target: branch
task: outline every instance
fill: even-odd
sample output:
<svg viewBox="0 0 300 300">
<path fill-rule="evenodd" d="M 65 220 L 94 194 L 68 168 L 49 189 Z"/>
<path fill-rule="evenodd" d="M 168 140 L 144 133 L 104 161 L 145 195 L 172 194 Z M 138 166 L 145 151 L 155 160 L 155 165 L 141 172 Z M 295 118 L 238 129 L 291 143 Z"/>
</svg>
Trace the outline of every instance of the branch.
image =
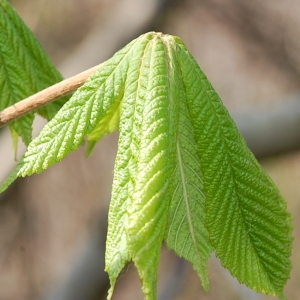
<svg viewBox="0 0 300 300">
<path fill-rule="evenodd" d="M 36 109 L 49 103 L 62 97 L 75 91 L 86 82 L 87 79 L 100 68 L 101 64 L 96 66 L 74 76 L 70 78 L 64 80 L 37 93 L 7 108 L 0 112 L 0 128 L 12 121 Z"/>
</svg>

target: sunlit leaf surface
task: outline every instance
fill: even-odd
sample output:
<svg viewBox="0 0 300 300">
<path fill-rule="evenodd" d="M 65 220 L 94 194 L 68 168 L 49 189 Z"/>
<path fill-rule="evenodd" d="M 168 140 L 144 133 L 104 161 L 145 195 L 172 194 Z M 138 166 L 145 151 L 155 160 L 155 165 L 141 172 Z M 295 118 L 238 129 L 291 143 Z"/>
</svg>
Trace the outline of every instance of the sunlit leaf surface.
<svg viewBox="0 0 300 300">
<path fill-rule="evenodd" d="M 190 261 L 198 274 L 205 289 L 209 287 L 207 265 L 211 252 L 215 250 L 223 265 L 240 281 L 256 291 L 277 296 L 284 300 L 283 288 L 289 276 L 291 266 L 290 261 L 292 237 L 290 216 L 286 210 L 286 204 L 270 178 L 261 168 L 248 148 L 218 96 L 180 38 L 153 32 L 141 36 L 118 52 L 99 69 L 73 96 L 70 100 L 45 127 L 39 136 L 31 142 L 26 153 L 13 173 L 1 187 L 1 191 L 5 190 L 12 181 L 19 177 L 38 173 L 64 158 L 69 153 L 77 149 L 87 135 L 89 141 L 88 154 L 102 137 L 116 130 L 120 132 L 109 216 L 106 255 L 106 270 L 110 276 L 111 288 L 107 298 L 111 299 L 117 278 L 127 262 L 134 261 L 139 273 L 146 300 L 156 300 L 156 284 L 161 245 L 163 241 L 180 256 Z"/>
</svg>

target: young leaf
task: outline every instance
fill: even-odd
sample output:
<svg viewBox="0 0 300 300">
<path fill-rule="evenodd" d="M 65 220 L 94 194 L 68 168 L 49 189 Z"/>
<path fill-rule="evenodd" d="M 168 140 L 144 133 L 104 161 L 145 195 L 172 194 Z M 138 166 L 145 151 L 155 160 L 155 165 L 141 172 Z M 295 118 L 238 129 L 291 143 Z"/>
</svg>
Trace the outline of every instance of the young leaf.
<svg viewBox="0 0 300 300">
<path fill-rule="evenodd" d="M 62 80 L 62 76 L 55 68 L 28 27 L 23 22 L 15 11 L 6 0 L 0 0 L 0 89 L 1 93 L 0 110 L 12 105 L 21 100 L 57 82 Z M 33 113 L 29 113 L 9 125 L 13 132 L 22 137 L 24 143 L 28 145 L 31 140 L 32 125 L 34 118 Z M 68 97 L 64 97 L 38 110 L 39 114 L 49 120 L 53 117 L 65 102 L 67 101 Z"/>
<path fill-rule="evenodd" d="M 88 144 L 87 149 L 86 156 L 89 156 L 92 152 L 97 142 L 105 136 L 118 130 L 119 126 L 120 113 L 121 107 L 121 99 L 117 99 L 114 104 L 107 112 L 105 116 L 98 123 L 94 129 L 89 135 L 88 133 Z M 124 96 L 123 95 L 123 91 L 121 94 L 120 92 L 120 97 Z"/>
<path fill-rule="evenodd" d="M 217 256 L 221 259 L 223 266 L 229 269 L 233 276 L 256 291 L 274 295 L 284 300 L 283 289 L 289 276 L 291 265 L 290 261 L 292 236 L 291 235 L 291 218 L 286 209 L 286 204 L 271 179 L 261 168 L 247 146 L 218 96 L 195 61 L 181 41 L 177 39 L 181 49 L 178 53 L 184 83 L 187 96 L 190 115 L 194 125 L 200 159 L 204 177 L 204 189 L 206 197 L 206 225 L 209 231 L 212 244 L 216 249 Z"/>
<path fill-rule="evenodd" d="M 177 91 L 173 88 L 175 72 L 172 67 L 173 55 L 168 49 L 169 38 L 153 34 L 153 40 L 150 41 L 143 59 L 143 68 L 139 74 L 143 79 L 140 85 L 144 87 L 143 97 L 141 97 L 142 111 L 137 133 L 138 141 L 138 152 L 133 156 L 137 161 L 136 177 L 134 181 L 134 190 L 132 196 L 132 202 L 128 210 L 128 220 L 127 231 L 129 246 L 133 261 L 139 272 L 146 300 L 156 299 L 157 271 L 162 243 L 164 236 L 170 200 L 168 196 L 169 185 L 171 180 L 170 174 L 174 173 L 175 165 L 175 147 L 174 140 L 176 139 L 178 118 L 178 104 L 179 100 Z"/>
<path fill-rule="evenodd" d="M 142 72 L 145 68 L 146 59 L 142 57 L 147 53 L 147 48 L 151 35 L 141 36 L 135 48 L 133 59 L 130 62 L 126 75 L 126 84 L 122 103 L 121 116 L 119 128 L 120 133 L 117 156 L 114 171 L 114 179 L 112 191 L 112 195 L 109 213 L 109 222 L 106 246 L 106 270 L 110 276 L 111 287 L 108 298 L 111 298 L 116 280 L 126 263 L 133 258 L 130 251 L 126 229 L 126 225 L 129 221 L 127 212 L 132 200 L 132 195 L 134 191 L 134 181 L 136 180 L 137 158 L 139 149 L 140 137 L 141 117 L 145 93 L 145 89 L 147 77 Z"/>
<path fill-rule="evenodd" d="M 175 65 L 174 71 L 176 75 L 172 87 L 174 90 L 175 99 L 179 100 L 179 118 L 177 128 L 177 137 L 175 141 L 175 153 L 176 168 L 171 181 L 170 197 L 171 201 L 168 214 L 168 223 L 165 238 L 168 247 L 172 249 L 180 256 L 184 257 L 192 263 L 200 278 L 203 286 L 206 290 L 209 288 L 208 271 L 207 266 L 209 257 L 213 249 L 210 244 L 208 232 L 205 226 L 205 196 L 203 192 L 203 176 L 197 151 L 197 145 L 194 131 L 187 105 L 187 100 L 181 75 L 181 69 L 176 57 L 177 51 L 177 46 L 174 40 L 170 38 L 171 47 L 170 51 L 174 52 L 173 61 Z"/>
<path fill-rule="evenodd" d="M 40 172 L 79 147 L 85 136 L 89 137 L 88 153 L 103 136 L 119 128 L 120 134 L 109 217 L 106 257 L 106 268 L 111 282 L 110 299 L 118 276 L 128 260 L 133 260 L 141 278 L 146 300 L 156 300 L 157 269 L 162 241 L 166 240 L 168 247 L 191 262 L 202 281 L 204 288 L 208 289 L 207 260 L 214 247 L 223 264 L 241 282 L 258 291 L 284 298 L 283 289 L 290 272 L 291 236 L 291 225 L 290 216 L 286 211 L 286 205 L 270 178 L 264 173 L 249 150 L 219 98 L 180 39 L 159 33 L 148 33 L 133 41 L 109 60 L 75 93 L 71 99 L 45 127 L 38 138 L 32 141 L 17 168 L 0 188 L 0 193 L 17 177 Z"/>
<path fill-rule="evenodd" d="M 167 244 L 179 254 L 190 260 L 194 265 L 205 287 L 208 288 L 207 264 L 208 258 L 212 249 L 208 241 L 208 235 L 204 225 L 205 212 L 203 195 L 198 193 L 202 183 L 197 187 L 199 176 L 194 179 L 195 173 L 190 173 L 189 166 L 196 173 L 199 169 L 199 159 L 195 150 L 195 141 L 189 135 L 193 129 L 188 118 L 184 115 L 187 111 L 182 81 L 180 75 L 179 65 L 176 60 L 176 45 L 172 37 L 153 34 L 140 58 L 136 56 L 129 67 L 121 113 L 119 148 L 116 161 L 112 198 L 110 208 L 106 255 L 106 270 L 109 274 L 112 287 L 109 294 L 110 300 L 117 277 L 127 261 L 133 260 L 138 270 L 142 281 L 143 289 L 146 299 L 156 299 L 156 292 L 157 270 L 161 245 L 165 232 L 167 218 L 173 219 L 167 235 Z M 172 199 L 171 208 L 181 204 L 180 214 L 173 216 L 174 210 L 167 211 Z M 181 186 L 174 194 L 174 184 Z M 185 226 L 173 226 L 179 222 Z M 190 154 L 183 151 L 188 151 L 193 147 Z M 184 197 L 184 202 L 179 201 Z"/>
<path fill-rule="evenodd" d="M 31 175 L 35 173 L 39 173 L 54 164 L 62 160 L 65 156 L 78 148 L 84 140 L 85 136 L 92 132 L 101 119 L 105 117 L 115 103 L 121 101 L 128 63 L 128 57 L 132 54 L 136 41 L 133 42 L 117 53 L 109 60 L 104 63 L 100 69 L 93 74 L 82 87 L 77 90 L 72 97 L 62 108 L 49 123 L 45 125 L 39 136 L 30 143 L 26 152 L 11 175 L 7 179 L 0 187 L 0 192 L 2 192 L 18 177 L 23 177 Z"/>
</svg>

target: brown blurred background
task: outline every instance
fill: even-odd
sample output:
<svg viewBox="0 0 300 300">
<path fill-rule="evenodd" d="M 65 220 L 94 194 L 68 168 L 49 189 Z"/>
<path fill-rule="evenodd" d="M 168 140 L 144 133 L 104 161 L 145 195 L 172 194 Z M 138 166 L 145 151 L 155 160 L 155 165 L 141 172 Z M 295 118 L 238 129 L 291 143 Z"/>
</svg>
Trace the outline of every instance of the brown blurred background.
<svg viewBox="0 0 300 300">
<path fill-rule="evenodd" d="M 293 269 L 285 290 L 287 297 L 291 300 L 299 300 L 300 288 L 300 183 L 300 98 L 299 94 L 300 80 L 300 3 L 296 0 L 283 1 L 269 0 L 262 1 L 216 0 L 84 0 L 15 0 L 10 1 L 27 24 L 31 28 L 62 74 L 68 77 L 102 62 L 131 40 L 141 34 L 153 30 L 180 36 L 197 60 L 237 122 L 249 145 L 278 186 L 288 203 L 288 208 L 294 219 L 294 247 L 292 259 Z M 84 157 L 84 146 L 64 161 L 39 175 L 19 180 L 6 192 L 0 196 L 0 300 L 84 300 L 105 299 L 109 283 L 103 267 L 106 222 L 117 142 L 117 133 L 102 140 L 89 160 Z M 225 299 L 246 300 L 273 299 L 254 292 L 239 284 L 220 265 L 217 259 L 212 258 L 209 264 L 211 287 L 209 292 L 204 292 L 198 278 L 190 264 L 178 258 L 164 247 L 159 272 L 158 300 Z M 114 296 L 115 300 L 143 299 L 137 274 L 133 266 L 129 264 L 120 277 Z M 0 133 L 0 177 L 2 181 L 14 167 L 11 140 L 6 130 Z M 40 119 L 35 124 L 37 132 L 42 127 Z"/>
</svg>

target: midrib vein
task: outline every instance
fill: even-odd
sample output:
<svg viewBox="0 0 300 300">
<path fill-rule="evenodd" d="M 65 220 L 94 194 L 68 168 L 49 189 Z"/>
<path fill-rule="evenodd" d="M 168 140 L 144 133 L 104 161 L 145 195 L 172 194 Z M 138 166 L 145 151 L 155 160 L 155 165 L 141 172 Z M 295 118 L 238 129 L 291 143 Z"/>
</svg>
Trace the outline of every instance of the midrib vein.
<svg viewBox="0 0 300 300">
<path fill-rule="evenodd" d="M 199 250 L 198 250 L 196 242 L 196 239 L 193 226 L 191 217 L 191 213 L 188 201 L 188 193 L 186 183 L 186 177 L 184 171 L 183 164 L 180 147 L 179 143 L 179 139 L 177 139 L 176 148 L 177 146 L 177 152 L 178 162 L 181 179 L 183 191 L 183 198 L 185 203 L 186 209 L 186 216 L 188 221 L 189 227 L 189 231 L 190 231 L 193 243 L 196 249 L 197 255 L 200 256 Z"/>
</svg>

